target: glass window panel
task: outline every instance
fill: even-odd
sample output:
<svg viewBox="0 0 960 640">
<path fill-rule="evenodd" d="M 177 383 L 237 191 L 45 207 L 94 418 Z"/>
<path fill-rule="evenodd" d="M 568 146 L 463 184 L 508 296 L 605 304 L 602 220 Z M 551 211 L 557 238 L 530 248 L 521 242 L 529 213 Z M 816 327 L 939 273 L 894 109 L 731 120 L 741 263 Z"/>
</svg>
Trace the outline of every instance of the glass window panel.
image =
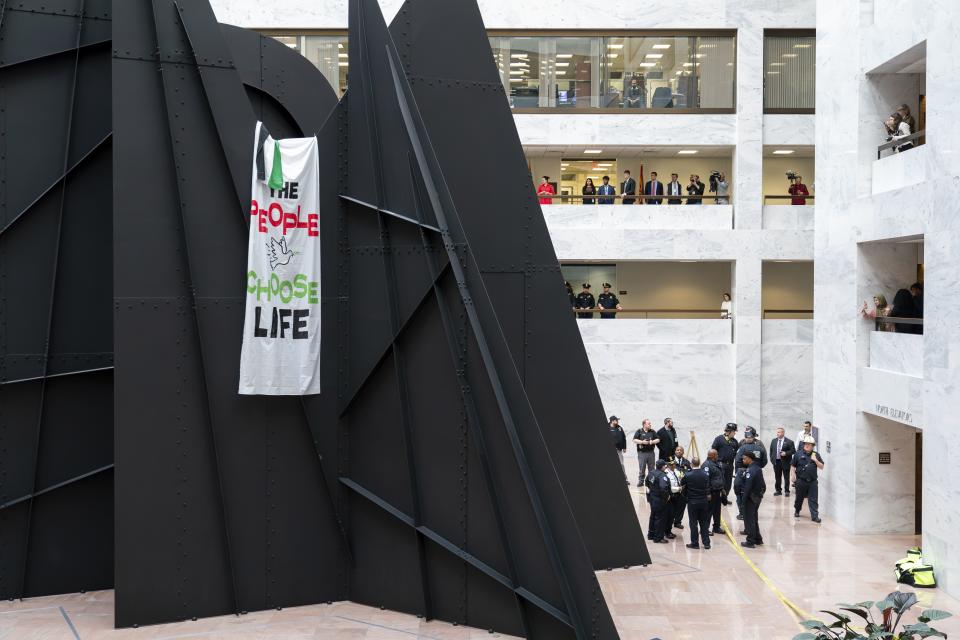
<svg viewBox="0 0 960 640">
<path fill-rule="evenodd" d="M 692 107 L 707 108 L 733 108 L 735 104 L 735 43 L 732 37 L 697 37 L 696 42 L 696 53 L 694 54 L 696 75 L 696 84 L 699 91 L 699 102 L 691 105 Z"/>
<path fill-rule="evenodd" d="M 815 36 L 765 36 L 764 41 L 764 109 L 815 109 Z"/>
<path fill-rule="evenodd" d="M 348 39 L 346 35 L 323 36 L 317 35 L 302 36 L 302 54 L 316 66 L 328 80 L 339 97 L 346 91 L 349 65 L 348 50 Z"/>
<path fill-rule="evenodd" d="M 548 66 L 548 70 L 553 73 L 555 86 L 555 107 L 593 107 L 593 96 L 595 61 L 594 44 L 595 38 L 581 37 L 557 37 L 555 41 L 555 52 L 553 56 L 553 64 Z"/>
</svg>

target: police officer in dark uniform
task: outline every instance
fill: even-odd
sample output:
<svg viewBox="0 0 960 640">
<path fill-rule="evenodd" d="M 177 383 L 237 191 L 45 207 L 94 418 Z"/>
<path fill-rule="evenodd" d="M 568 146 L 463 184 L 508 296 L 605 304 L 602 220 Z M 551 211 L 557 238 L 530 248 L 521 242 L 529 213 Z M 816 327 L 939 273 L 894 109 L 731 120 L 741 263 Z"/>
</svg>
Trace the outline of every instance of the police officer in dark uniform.
<svg viewBox="0 0 960 640">
<path fill-rule="evenodd" d="M 673 523 L 673 527 L 683 529 L 682 519 L 686 510 L 686 494 L 683 490 L 678 494 L 674 494 L 673 499 L 674 503 L 673 508 L 674 518 Z M 675 450 L 674 460 L 676 473 L 680 476 L 682 489 L 682 479 L 686 473 L 693 469 L 691 461 L 684 456 L 684 448 L 678 444 Z"/>
<path fill-rule="evenodd" d="M 698 537 L 702 540 L 703 548 L 710 549 L 709 527 L 711 515 L 709 504 L 711 500 L 710 477 L 710 472 L 700 467 L 699 459 L 694 458 L 691 462 L 692 468 L 685 473 L 681 481 L 684 488 L 686 499 L 691 538 L 691 542 L 685 546 L 694 550 L 700 548 Z"/>
<path fill-rule="evenodd" d="M 576 296 L 574 295 L 572 286 L 569 281 L 565 281 L 564 283 L 567 294 L 568 294 L 569 302 L 571 309 L 576 309 Z"/>
<path fill-rule="evenodd" d="M 745 437 L 736 453 L 735 460 L 735 468 L 734 489 L 737 500 L 738 512 L 737 519 L 744 520 L 744 494 L 743 489 L 744 477 L 746 466 L 741 462 L 745 452 L 751 452 L 751 459 L 761 468 L 766 466 L 768 460 L 766 449 L 756 438 L 756 430 L 749 425 L 745 430 Z"/>
<path fill-rule="evenodd" d="M 744 522 L 746 539 L 742 546 L 748 548 L 753 548 L 764 543 L 759 530 L 758 517 L 759 506 L 763 498 L 766 488 L 761 467 L 755 458 L 757 454 L 756 449 L 750 448 L 737 455 L 743 469 L 743 486 Z"/>
<path fill-rule="evenodd" d="M 647 538 L 655 543 L 666 543 L 664 532 L 671 494 L 670 482 L 663 470 L 666 465 L 665 461 L 661 459 L 656 462 L 656 470 L 648 474 L 645 483 L 648 489 L 647 498 L 650 508 L 650 514 Z"/>
<path fill-rule="evenodd" d="M 721 500 L 723 495 L 725 479 L 725 474 L 723 468 L 718 460 L 718 453 L 716 449 L 710 449 L 708 452 L 708 459 L 704 462 L 703 467 L 710 475 L 710 496 L 709 503 L 713 524 L 711 535 L 714 533 L 723 533 L 721 522 Z"/>
<path fill-rule="evenodd" d="M 723 471 L 724 477 L 724 488 L 722 496 L 722 505 L 730 505 L 728 498 L 734 474 L 736 454 L 739 444 L 734 436 L 737 430 L 737 423 L 726 423 L 723 434 L 717 436 L 713 442 L 711 448 L 716 450 L 718 454 L 718 461 Z"/>
<path fill-rule="evenodd" d="M 580 309 L 591 309 L 595 308 L 595 301 L 594 297 L 590 291 L 591 285 L 588 283 L 582 283 L 582 291 L 577 296 L 575 302 L 575 308 Z M 577 318 L 593 318 L 593 313 L 578 313 Z"/>
<path fill-rule="evenodd" d="M 604 309 L 612 309 L 621 310 L 620 302 L 616 296 L 616 295 L 611 292 L 611 283 L 603 283 L 603 292 L 597 297 L 597 306 Z M 617 313 L 613 312 L 606 313 L 600 312 L 600 319 L 612 319 L 616 318 Z"/>
<path fill-rule="evenodd" d="M 818 511 L 818 478 L 817 473 L 818 469 L 823 469 L 824 463 L 819 453 L 814 450 L 815 442 L 813 436 L 805 435 L 802 439 L 802 449 L 794 454 L 791 464 L 795 469 L 796 482 L 795 486 L 796 494 L 794 506 L 794 517 L 799 518 L 804 498 L 807 498 L 812 522 L 821 523 Z"/>
</svg>

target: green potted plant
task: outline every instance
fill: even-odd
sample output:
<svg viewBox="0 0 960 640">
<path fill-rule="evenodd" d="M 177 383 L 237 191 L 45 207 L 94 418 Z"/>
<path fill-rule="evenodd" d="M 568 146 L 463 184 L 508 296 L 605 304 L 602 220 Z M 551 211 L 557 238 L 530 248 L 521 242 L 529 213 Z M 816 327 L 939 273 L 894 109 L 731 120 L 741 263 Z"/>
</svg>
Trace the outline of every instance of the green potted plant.
<svg viewBox="0 0 960 640">
<path fill-rule="evenodd" d="M 945 611 L 934 609 L 927 609 L 921 613 L 914 624 L 905 624 L 898 629 L 903 614 L 917 602 L 916 594 L 910 592 L 892 592 L 879 602 L 868 601 L 851 604 L 838 604 L 841 613 L 825 610 L 821 611 L 837 619 L 829 624 L 819 620 L 806 620 L 799 623 L 808 630 L 795 636 L 792 640 L 913 640 L 935 637 L 947 638 L 946 634 L 929 626 L 929 622 L 946 618 L 953 615 Z M 854 626 L 852 617 L 842 612 L 847 612 L 863 619 L 864 627 Z M 882 614 L 879 620 L 875 619 L 872 611 L 874 607 Z"/>
</svg>

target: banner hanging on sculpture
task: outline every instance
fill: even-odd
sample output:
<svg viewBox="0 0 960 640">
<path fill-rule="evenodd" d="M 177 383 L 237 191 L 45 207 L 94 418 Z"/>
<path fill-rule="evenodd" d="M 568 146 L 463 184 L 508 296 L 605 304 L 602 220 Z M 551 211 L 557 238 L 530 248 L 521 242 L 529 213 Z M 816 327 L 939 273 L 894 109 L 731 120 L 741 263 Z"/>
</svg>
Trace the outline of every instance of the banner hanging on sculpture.
<svg viewBox="0 0 960 640">
<path fill-rule="evenodd" d="M 319 175 L 317 138 L 273 139 L 258 121 L 255 132 L 252 171 L 251 209 L 246 280 L 246 309 L 240 367 L 239 393 L 249 395 L 300 395 L 320 393 L 320 245 L 318 203 Z"/>
</svg>

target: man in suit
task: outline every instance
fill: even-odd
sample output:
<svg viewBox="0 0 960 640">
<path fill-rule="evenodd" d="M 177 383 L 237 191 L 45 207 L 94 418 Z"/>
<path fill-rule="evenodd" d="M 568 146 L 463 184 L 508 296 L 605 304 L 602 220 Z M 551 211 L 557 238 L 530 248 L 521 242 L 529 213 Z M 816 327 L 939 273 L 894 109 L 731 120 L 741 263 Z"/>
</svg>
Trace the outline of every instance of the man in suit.
<svg viewBox="0 0 960 640">
<path fill-rule="evenodd" d="M 660 459 L 668 461 L 674 458 L 678 441 L 677 434 L 671 418 L 664 419 L 664 426 L 656 433 L 659 440 L 658 447 Z"/>
<path fill-rule="evenodd" d="M 678 174 L 674 173 L 671 176 L 671 181 L 666 186 L 666 194 L 668 197 L 667 204 L 682 204 L 681 196 L 683 187 L 678 180 Z"/>
<path fill-rule="evenodd" d="M 603 176 L 602 180 L 603 184 L 599 187 L 597 192 L 598 196 L 597 203 L 603 205 L 611 205 L 615 203 L 615 198 L 613 197 L 616 193 L 615 187 L 609 183 L 609 176 Z"/>
<path fill-rule="evenodd" d="M 622 204 L 627 205 L 635 203 L 636 199 L 628 196 L 636 196 L 636 180 L 632 179 L 630 170 L 624 170 L 624 180 L 621 184 Z"/>
<path fill-rule="evenodd" d="M 775 496 L 782 495 L 782 488 L 785 488 L 785 495 L 790 496 L 790 472 L 792 456 L 795 452 L 795 446 L 793 441 L 785 437 L 785 431 L 783 427 L 778 427 L 776 431 L 776 437 L 771 441 L 769 451 L 769 458 L 772 462 L 775 476 Z"/>
<path fill-rule="evenodd" d="M 657 172 L 651 172 L 651 179 L 644 185 L 644 195 L 651 196 L 662 196 L 664 193 L 664 185 L 657 180 Z M 658 198 L 645 199 L 645 204 L 654 205 L 658 205 L 662 203 L 662 199 Z"/>
</svg>

